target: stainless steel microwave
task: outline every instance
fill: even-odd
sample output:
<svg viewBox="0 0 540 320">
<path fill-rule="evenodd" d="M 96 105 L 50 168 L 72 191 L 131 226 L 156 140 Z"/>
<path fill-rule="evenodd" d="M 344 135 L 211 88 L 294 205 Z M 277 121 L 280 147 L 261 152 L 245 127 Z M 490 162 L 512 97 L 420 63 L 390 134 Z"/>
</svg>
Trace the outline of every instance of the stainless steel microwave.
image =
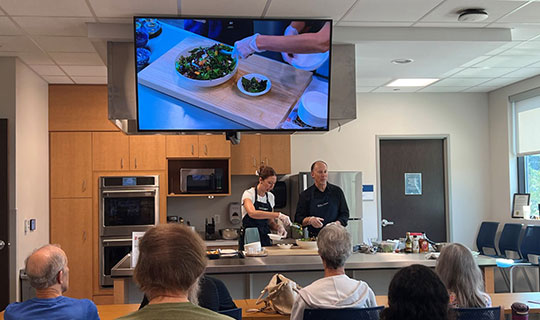
<svg viewBox="0 0 540 320">
<path fill-rule="evenodd" d="M 223 169 L 219 168 L 180 168 L 180 191 L 183 193 L 220 193 L 224 192 L 223 184 L 224 182 L 224 176 Z"/>
</svg>

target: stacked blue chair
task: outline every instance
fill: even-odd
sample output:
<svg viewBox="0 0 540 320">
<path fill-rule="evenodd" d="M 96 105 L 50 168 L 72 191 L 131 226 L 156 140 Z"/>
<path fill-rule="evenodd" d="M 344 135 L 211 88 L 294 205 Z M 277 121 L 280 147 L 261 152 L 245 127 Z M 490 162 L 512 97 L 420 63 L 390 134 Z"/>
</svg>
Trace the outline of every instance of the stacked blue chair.
<svg viewBox="0 0 540 320">
<path fill-rule="evenodd" d="M 456 308 L 455 310 L 457 314 L 457 320 L 499 320 L 501 313 L 501 307 L 490 307 L 488 308 Z"/>
<path fill-rule="evenodd" d="M 242 308 L 233 308 L 235 309 L 222 310 L 218 311 L 218 313 L 229 316 L 230 317 L 236 320 L 242 320 Z"/>
<path fill-rule="evenodd" d="M 303 320 L 341 320 L 345 319 L 364 320 L 378 320 L 380 312 L 385 308 L 382 306 L 376 306 L 378 307 L 362 308 L 355 308 L 333 309 L 305 309 Z"/>
<path fill-rule="evenodd" d="M 498 248 L 500 253 L 499 257 L 507 259 L 514 259 L 515 262 L 527 262 L 525 261 L 519 261 L 523 259 L 523 258 L 520 252 L 521 237 L 521 233 L 523 228 L 523 224 L 512 223 L 508 223 L 504 225 L 504 226 L 500 236 Z M 510 286 L 508 277 L 505 272 L 503 268 L 500 268 L 504 280 L 510 291 L 514 290 Z M 528 279 L 526 280 L 530 282 L 530 281 L 526 273 L 523 271 L 524 276 Z"/>
<path fill-rule="evenodd" d="M 498 228 L 499 222 L 492 222 L 486 221 L 482 223 L 478 233 L 476 241 L 477 247 L 479 252 L 483 255 L 495 256 L 496 254 L 495 241 L 496 233 Z M 492 248 L 495 254 L 488 254 L 483 250 L 486 248 Z"/>
</svg>

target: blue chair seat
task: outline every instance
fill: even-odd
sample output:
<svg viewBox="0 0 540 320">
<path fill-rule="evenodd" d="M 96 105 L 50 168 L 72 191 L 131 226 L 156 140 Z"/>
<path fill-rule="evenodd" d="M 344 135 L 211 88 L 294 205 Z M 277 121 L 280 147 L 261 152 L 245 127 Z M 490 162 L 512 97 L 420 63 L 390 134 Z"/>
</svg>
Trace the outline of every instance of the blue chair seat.
<svg viewBox="0 0 540 320">
<path fill-rule="evenodd" d="M 242 308 L 233 308 L 235 309 L 222 310 L 218 311 L 218 313 L 229 316 L 230 317 L 236 320 L 241 320 L 242 318 Z"/>
<path fill-rule="evenodd" d="M 487 308 L 456 308 L 455 310 L 457 314 L 457 320 L 500 320 L 501 308 L 499 307 L 489 307 Z"/>
<path fill-rule="evenodd" d="M 378 320 L 380 312 L 384 309 L 384 306 L 376 306 L 378 307 L 362 308 L 354 308 L 332 309 L 305 309 L 303 320 L 342 320 L 346 319 L 365 320 Z"/>
</svg>

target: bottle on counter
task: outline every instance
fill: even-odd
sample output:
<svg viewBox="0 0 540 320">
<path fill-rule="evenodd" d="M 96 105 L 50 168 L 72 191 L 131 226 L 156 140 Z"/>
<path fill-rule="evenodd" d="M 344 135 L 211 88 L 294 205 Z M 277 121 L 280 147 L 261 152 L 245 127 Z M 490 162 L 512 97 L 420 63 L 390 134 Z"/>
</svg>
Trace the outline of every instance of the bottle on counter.
<svg viewBox="0 0 540 320">
<path fill-rule="evenodd" d="M 429 244 L 427 240 L 423 238 L 420 238 L 419 241 L 419 249 L 421 253 L 424 253 L 429 251 Z"/>
<path fill-rule="evenodd" d="M 412 253 L 412 240 L 410 234 L 410 232 L 407 232 L 406 234 L 405 251 L 407 253 Z"/>
<path fill-rule="evenodd" d="M 415 235 L 413 236 L 412 245 L 412 252 L 415 253 L 419 253 L 419 240 L 417 236 Z"/>
<path fill-rule="evenodd" d="M 522 303 L 516 302 L 511 305 L 512 314 L 511 319 L 514 320 L 528 320 L 529 308 L 526 304 Z"/>
</svg>

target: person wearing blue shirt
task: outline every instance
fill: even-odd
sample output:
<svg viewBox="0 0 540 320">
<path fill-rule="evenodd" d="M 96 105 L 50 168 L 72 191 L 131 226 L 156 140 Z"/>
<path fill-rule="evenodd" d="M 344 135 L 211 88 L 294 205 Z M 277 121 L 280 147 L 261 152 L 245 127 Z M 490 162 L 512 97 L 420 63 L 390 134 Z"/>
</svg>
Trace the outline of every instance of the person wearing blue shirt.
<svg viewBox="0 0 540 320">
<path fill-rule="evenodd" d="M 34 251 L 26 260 L 25 263 L 26 273 L 29 278 L 31 286 L 36 289 L 36 297 L 23 302 L 16 302 L 7 306 L 4 316 L 4 320 L 21 319 L 25 319 L 30 320 L 35 319 L 76 320 L 80 319 L 99 320 L 97 309 L 94 303 L 87 299 L 76 299 L 63 296 L 63 293 L 69 288 L 69 275 L 68 260 L 66 254 L 60 247 L 53 245 L 46 245 Z"/>
</svg>

